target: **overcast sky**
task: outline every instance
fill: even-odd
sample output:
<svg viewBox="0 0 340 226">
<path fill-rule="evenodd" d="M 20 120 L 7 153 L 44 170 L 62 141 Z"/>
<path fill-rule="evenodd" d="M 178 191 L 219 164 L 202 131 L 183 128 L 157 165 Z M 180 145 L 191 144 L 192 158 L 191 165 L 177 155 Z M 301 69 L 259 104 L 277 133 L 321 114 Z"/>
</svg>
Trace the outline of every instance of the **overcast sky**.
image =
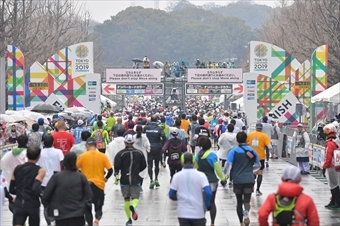
<svg viewBox="0 0 340 226">
<path fill-rule="evenodd" d="M 86 2 L 86 7 L 90 12 L 93 20 L 95 20 L 99 22 L 103 22 L 105 20 L 110 19 L 110 16 L 115 15 L 119 12 L 133 5 L 138 6 L 142 6 L 146 8 L 153 8 L 154 4 L 154 1 L 126 0 L 118 1 L 120 0 L 82 0 Z M 207 3 L 213 2 L 219 5 L 225 5 L 231 2 L 236 2 L 232 0 L 226 1 L 221 0 L 213 1 L 208 1 L 202 0 L 200 1 L 189 1 L 196 5 L 203 5 Z M 280 5 L 279 0 L 254 0 L 254 3 L 267 5 L 273 7 Z M 165 9 L 169 3 L 169 1 L 163 0 L 159 0 L 160 9 Z"/>
</svg>

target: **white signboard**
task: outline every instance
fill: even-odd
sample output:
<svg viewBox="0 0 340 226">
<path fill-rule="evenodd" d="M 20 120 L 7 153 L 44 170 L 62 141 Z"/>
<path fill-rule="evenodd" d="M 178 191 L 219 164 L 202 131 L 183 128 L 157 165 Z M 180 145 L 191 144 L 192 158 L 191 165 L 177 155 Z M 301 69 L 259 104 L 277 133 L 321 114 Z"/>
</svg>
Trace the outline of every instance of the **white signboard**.
<svg viewBox="0 0 340 226">
<path fill-rule="evenodd" d="M 56 107 L 56 108 L 61 110 L 62 111 L 66 108 L 65 104 L 54 94 L 53 93 L 46 99 L 45 103 L 50 104 Z"/>
<path fill-rule="evenodd" d="M 221 68 L 223 69 L 188 69 L 188 82 L 191 83 L 242 83 L 243 81 L 243 77 L 242 70 L 241 68 L 229 69 L 225 69 Z"/>
<path fill-rule="evenodd" d="M 101 78 L 100 74 L 96 74 L 95 73 L 91 74 L 86 74 L 86 95 L 78 97 L 85 100 L 82 101 L 80 100 L 82 104 L 86 109 L 91 110 L 96 114 L 100 114 L 101 112 L 101 98 L 100 100 L 101 92 Z"/>
<path fill-rule="evenodd" d="M 94 72 L 93 59 L 93 42 L 83 42 L 85 43 L 81 43 L 73 45 L 68 47 L 69 51 L 73 53 L 68 55 L 70 56 L 69 57 L 72 62 L 72 73 L 73 77 L 79 76 L 88 73 L 92 73 Z"/>
<path fill-rule="evenodd" d="M 285 123 L 290 120 L 291 116 L 292 117 L 296 110 L 296 103 L 298 103 L 299 102 L 295 95 L 293 93 L 289 92 L 272 110 L 271 108 L 271 112 L 273 112 L 273 118 L 277 120 L 281 123 Z"/>
<path fill-rule="evenodd" d="M 244 109 L 248 118 L 248 124 L 257 122 L 257 78 L 258 74 L 256 73 L 244 73 L 244 80 L 243 84 L 244 94 L 243 98 L 244 104 L 243 102 Z"/>
<path fill-rule="evenodd" d="M 159 69 L 106 69 L 106 82 L 109 83 L 160 83 L 161 81 L 161 70 Z"/>
</svg>

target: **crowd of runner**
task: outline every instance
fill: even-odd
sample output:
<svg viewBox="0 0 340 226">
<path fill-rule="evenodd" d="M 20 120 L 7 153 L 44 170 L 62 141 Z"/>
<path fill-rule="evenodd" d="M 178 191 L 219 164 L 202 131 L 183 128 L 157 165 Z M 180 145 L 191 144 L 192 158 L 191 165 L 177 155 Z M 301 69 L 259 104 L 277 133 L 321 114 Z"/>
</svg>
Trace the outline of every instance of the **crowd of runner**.
<svg viewBox="0 0 340 226">
<path fill-rule="evenodd" d="M 18 147 L 5 154 L 1 160 L 2 173 L 8 184 L 5 190 L 13 216 L 13 226 L 23 226 L 27 219 L 30 226 L 40 226 L 40 205 L 43 204 L 45 220 L 49 226 L 55 221 L 56 226 L 68 226 L 99 225 L 102 217 L 105 194 L 105 185 L 110 177 L 114 177 L 114 183 L 120 186 L 127 220 L 126 225 L 132 225 L 138 218 L 139 197 L 145 187 L 142 182 L 149 179 L 149 190 L 160 187 L 159 177 L 160 167 L 170 167 L 170 183 L 169 198 L 177 202 L 177 215 L 180 226 L 206 226 L 206 211 L 210 214 L 210 225 L 214 226 L 217 210 L 215 202 L 218 185 L 232 188 L 237 200 L 236 212 L 241 226 L 250 224 L 250 200 L 253 192 L 258 196 L 262 196 L 261 187 L 265 168 L 270 167 L 269 158 L 278 158 L 278 143 L 280 131 L 276 121 L 269 116 L 265 116 L 255 125 L 255 131 L 248 132 L 249 126 L 245 113 L 216 112 L 193 112 L 189 114 L 174 111 L 152 112 L 140 111 L 136 114 L 124 113 L 125 121 L 122 114 L 111 113 L 104 122 L 101 115 L 97 116 L 90 129 L 82 119 L 78 119 L 76 128 L 70 133 L 64 120 L 60 120 L 54 124 L 55 130 L 50 130 L 38 123 L 33 125 L 31 133 L 19 135 L 16 140 Z M 312 198 L 302 193 L 303 188 L 299 184 L 303 175 L 309 174 L 308 154 L 306 150 L 310 141 L 303 128 L 300 123 L 294 136 L 296 147 L 298 166 L 290 166 L 283 171 L 282 181 L 276 194 L 269 195 L 258 213 L 260 225 L 269 225 L 268 218 L 272 214 L 275 225 L 320 225 L 318 214 Z M 324 130 L 328 137 L 326 145 L 327 150 L 323 171 L 329 182 L 331 193 L 331 202 L 324 207 L 328 209 L 340 209 L 340 170 L 339 161 L 334 159 L 334 154 L 340 145 L 337 136 L 337 124 L 330 124 L 325 126 Z M 91 214 L 94 205 L 94 216 Z"/>
</svg>

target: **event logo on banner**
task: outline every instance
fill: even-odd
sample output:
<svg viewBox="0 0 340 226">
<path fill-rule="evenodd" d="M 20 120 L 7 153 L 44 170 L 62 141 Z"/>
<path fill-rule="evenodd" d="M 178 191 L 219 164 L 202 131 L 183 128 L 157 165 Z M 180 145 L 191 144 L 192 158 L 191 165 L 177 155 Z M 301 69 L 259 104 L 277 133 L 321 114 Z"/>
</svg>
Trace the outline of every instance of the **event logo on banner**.
<svg viewBox="0 0 340 226">
<path fill-rule="evenodd" d="M 33 64 L 25 75 L 23 83 L 24 82 L 25 103 L 25 107 L 33 107 L 38 104 L 46 101 L 52 104 L 59 105 L 60 108 L 78 106 L 93 110 L 97 113 L 100 113 L 100 108 L 97 109 L 95 102 L 100 103 L 100 84 L 101 82 L 99 74 L 91 74 L 93 71 L 93 42 L 86 42 L 84 43 L 79 43 L 62 49 L 52 56 L 42 65 L 38 61 Z M 10 57 L 15 55 L 16 48 L 8 48 L 8 62 L 12 61 Z M 96 94 L 89 94 L 89 84 L 96 84 Z"/>
<path fill-rule="evenodd" d="M 106 82 L 109 83 L 160 83 L 161 81 L 161 70 L 159 69 L 106 69 Z"/>
<path fill-rule="evenodd" d="M 25 106 L 24 102 L 25 98 L 24 93 L 24 56 L 22 52 L 16 47 L 8 44 L 7 51 L 7 80 L 8 108 L 10 110 L 22 110 Z"/>
<path fill-rule="evenodd" d="M 188 82 L 191 83 L 242 83 L 243 81 L 243 76 L 242 69 L 240 68 L 236 68 L 234 69 L 188 69 Z"/>
</svg>

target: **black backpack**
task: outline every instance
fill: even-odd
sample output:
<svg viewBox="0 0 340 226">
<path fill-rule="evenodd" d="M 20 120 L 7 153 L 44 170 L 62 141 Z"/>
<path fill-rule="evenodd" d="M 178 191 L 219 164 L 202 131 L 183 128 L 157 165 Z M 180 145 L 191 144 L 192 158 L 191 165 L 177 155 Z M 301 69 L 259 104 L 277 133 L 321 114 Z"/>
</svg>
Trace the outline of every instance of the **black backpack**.
<svg viewBox="0 0 340 226">
<path fill-rule="evenodd" d="M 295 209 L 298 196 L 292 197 L 293 198 L 283 197 L 277 194 L 275 194 L 275 199 L 276 203 L 275 206 L 274 215 L 275 223 L 280 226 L 289 226 L 293 224 L 295 220 Z"/>
</svg>

